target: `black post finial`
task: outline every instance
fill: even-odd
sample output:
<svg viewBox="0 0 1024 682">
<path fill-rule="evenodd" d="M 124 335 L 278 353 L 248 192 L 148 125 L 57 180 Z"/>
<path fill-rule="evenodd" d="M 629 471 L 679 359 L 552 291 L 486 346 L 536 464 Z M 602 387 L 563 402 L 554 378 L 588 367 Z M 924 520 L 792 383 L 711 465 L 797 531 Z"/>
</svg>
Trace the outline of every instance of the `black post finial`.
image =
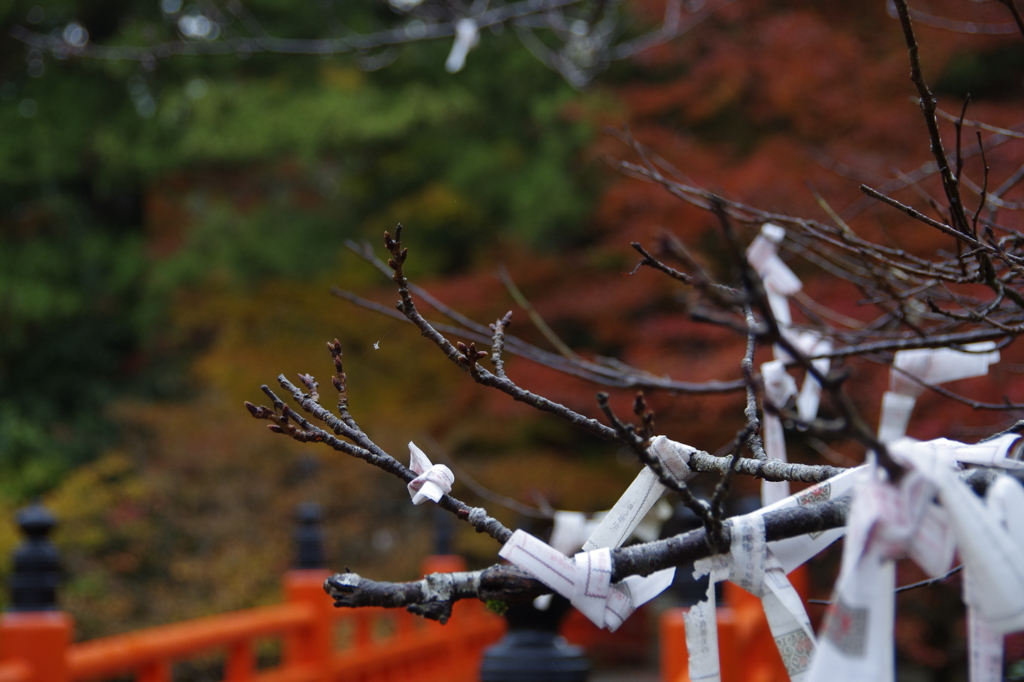
<svg viewBox="0 0 1024 682">
<path fill-rule="evenodd" d="M 16 520 L 25 538 L 12 554 L 13 569 L 9 579 L 10 611 L 44 611 L 57 609 L 56 590 L 60 580 L 60 562 L 58 550 L 49 539 L 49 534 L 57 524 L 57 519 L 48 509 L 38 502 L 34 502 L 29 506 L 17 511 Z"/>
<path fill-rule="evenodd" d="M 298 505 L 295 515 L 297 526 L 293 536 L 295 547 L 295 558 L 293 562 L 293 569 L 319 569 L 326 568 L 325 550 L 323 540 L 323 532 L 321 524 L 321 510 L 318 504 L 310 502 L 305 502 Z"/>
</svg>

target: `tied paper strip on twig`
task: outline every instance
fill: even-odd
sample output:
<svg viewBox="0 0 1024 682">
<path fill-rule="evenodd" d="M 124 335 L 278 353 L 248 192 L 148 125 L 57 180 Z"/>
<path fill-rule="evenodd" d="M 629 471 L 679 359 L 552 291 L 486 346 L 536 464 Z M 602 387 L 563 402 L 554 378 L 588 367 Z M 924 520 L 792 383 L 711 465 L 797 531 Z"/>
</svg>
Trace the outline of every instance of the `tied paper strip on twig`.
<svg viewBox="0 0 1024 682">
<path fill-rule="evenodd" d="M 711 574 L 706 599 L 694 606 L 684 615 L 690 659 L 689 666 L 690 680 L 720 680 L 720 664 L 717 643 L 717 630 L 715 596 L 715 583 L 728 579 L 761 599 L 771 632 L 790 679 L 796 682 L 804 680 L 813 658 L 815 643 L 813 631 L 801 599 L 787 578 L 783 568 L 765 542 L 764 516 L 757 512 L 731 519 L 732 542 L 729 554 L 713 556 L 695 563 L 694 576 L 698 578 L 706 574 Z"/>
<path fill-rule="evenodd" d="M 925 443 L 916 443 L 907 438 L 890 448 L 899 456 L 909 461 L 935 484 L 941 504 L 948 510 L 948 521 L 956 537 L 959 553 L 964 566 L 964 600 L 968 607 L 969 657 L 971 680 L 975 682 L 991 682 L 1002 679 L 1003 635 L 1024 628 L 1024 494 L 1019 483 L 1004 476 L 991 485 L 984 505 L 956 475 L 953 461 L 964 456 L 965 450 L 1004 441 L 999 446 L 1009 450 L 1015 443 L 1006 437 L 972 447 L 942 439 Z M 993 460 L 1006 459 L 1004 452 L 994 454 Z"/>
<path fill-rule="evenodd" d="M 471 18 L 462 18 L 456 24 L 456 37 L 444 67 L 450 73 L 459 72 L 464 66 L 469 51 L 478 44 L 479 39 L 477 22 Z"/>
<path fill-rule="evenodd" d="M 784 409 L 789 399 L 797 394 L 796 381 L 787 373 L 783 360 L 774 360 L 761 364 L 761 371 L 764 385 L 765 399 L 772 405 L 779 409 Z M 778 414 L 766 408 L 763 412 L 763 437 L 765 452 L 769 459 L 775 459 L 786 462 L 787 458 L 784 429 Z M 788 497 L 790 493 L 789 481 L 773 481 L 761 480 L 761 495 L 762 505 L 770 505 Z"/>
<path fill-rule="evenodd" d="M 916 400 L 926 387 L 906 375 L 934 384 L 987 374 L 990 365 L 1000 360 L 993 341 L 967 345 L 968 352 L 949 349 L 919 349 L 896 352 L 890 376 L 890 390 L 884 394 L 878 432 L 879 441 L 887 444 L 913 441 L 904 438 Z M 930 451 L 929 455 L 933 460 L 948 459 L 979 465 L 1019 469 L 1023 464 L 1009 458 L 1007 454 L 1019 438 L 1014 435 L 1006 435 L 988 442 L 971 445 L 940 439 L 918 444 L 918 452 Z M 968 607 L 968 634 L 970 677 L 973 682 L 993 682 L 1001 678 L 1002 640 L 974 608 Z M 919 533 L 918 537 L 946 538 L 941 552 L 947 551 L 952 543 L 947 514 L 936 509 L 936 505 L 929 505 L 925 519 L 931 528 L 929 532 Z M 975 578 L 966 570 L 963 585 L 965 603 L 970 604 L 971 585 Z M 916 543 L 912 555 L 916 560 L 927 557 L 927 549 Z M 999 672 L 994 672 L 997 660 Z M 895 569 L 886 567 L 890 573 Z"/>
<path fill-rule="evenodd" d="M 607 557 L 607 570 L 610 578 L 610 548 L 617 548 L 629 537 L 660 498 L 666 488 L 649 467 L 645 467 L 609 512 L 605 514 L 583 546 L 583 550 L 570 559 L 563 553 L 564 547 L 553 547 L 522 531 L 516 531 L 498 554 L 533 574 L 540 581 L 569 600 L 596 625 L 614 631 L 637 608 L 662 592 L 670 585 L 675 575 L 675 568 L 664 569 L 649 576 L 631 576 L 616 585 L 610 585 L 601 574 Z M 692 448 L 660 436 L 652 440 L 650 450 L 676 478 L 683 481 L 690 473 L 688 463 Z M 553 533 L 552 544 L 561 544 L 567 531 Z M 567 519 L 566 523 L 581 529 L 578 518 Z M 539 606 L 545 608 L 546 601 L 539 597 Z"/>
<path fill-rule="evenodd" d="M 967 444 L 942 438 L 918 443 L 917 447 L 923 449 L 929 448 L 937 455 L 948 453 L 958 462 L 968 464 L 1013 470 L 1024 469 L 1024 462 L 1011 458 L 1011 454 L 1015 449 L 1021 437 L 1016 434 L 1006 434 L 998 438 L 974 444 Z"/>
<path fill-rule="evenodd" d="M 801 281 L 778 256 L 777 246 L 785 236 L 784 228 L 767 222 L 747 250 L 747 260 L 763 281 L 771 310 L 782 333 L 804 353 L 810 355 L 826 353 L 831 350 L 831 343 L 812 332 L 797 333 L 793 331 L 789 297 L 801 289 Z M 796 383 L 786 373 L 784 363 L 793 359 L 778 345 L 774 345 L 775 365 L 767 362 L 761 366 L 767 400 L 779 407 L 783 407 L 792 395 L 797 395 Z M 805 422 L 816 418 L 820 401 L 821 385 L 809 371 L 800 389 L 796 404 L 799 417 Z M 766 454 L 770 457 L 787 461 L 783 429 L 778 417 L 764 409 L 764 434 Z M 768 505 L 790 496 L 789 481 L 762 481 L 762 505 Z M 820 358 L 812 361 L 814 368 L 823 374 L 829 371 L 830 362 L 828 358 Z"/>
<path fill-rule="evenodd" d="M 857 484 L 867 473 L 867 467 L 861 466 L 844 472 L 771 505 L 762 508 L 755 513 L 763 515 L 768 512 L 791 507 L 801 506 L 838 499 L 851 495 Z M 843 536 L 845 528 L 841 527 L 817 533 L 813 533 L 775 541 L 770 543 L 771 551 L 782 566 L 786 574 L 791 572 Z"/>
<path fill-rule="evenodd" d="M 894 444 L 890 449 L 901 459 L 909 462 L 931 481 L 938 491 L 939 501 L 947 511 L 949 525 L 955 535 L 959 555 L 971 579 L 969 603 L 994 631 L 1001 635 L 1024 629 L 1024 535 L 1018 525 L 1024 510 L 1020 505 L 1021 496 L 1003 488 L 987 507 L 956 474 L 954 449 L 945 454 L 936 451 L 934 442 L 914 443 L 908 439 Z M 1003 521 L 1004 513 L 1016 520 L 1007 526 Z"/>
<path fill-rule="evenodd" d="M 808 653 L 806 643 L 791 625 L 796 621 L 813 646 L 814 639 L 808 622 L 805 630 L 806 614 L 797 594 L 788 592 L 791 586 L 785 576 L 843 536 L 845 527 L 775 541 L 767 545 L 771 560 L 765 556 L 765 580 L 782 605 L 771 605 L 772 614 L 766 609 L 766 615 L 788 671 L 804 680 L 811 655 L 805 658 L 803 654 Z M 719 679 L 719 671 L 714 583 L 729 579 L 734 570 L 727 559 L 720 556 L 707 560 L 710 564 L 695 564 L 701 572 L 695 571 L 698 576 L 710 572 L 711 576 L 707 598 L 695 605 L 684 615 L 688 651 L 692 653 L 690 672 L 691 678 L 712 681 Z M 850 495 L 858 484 L 868 473 L 867 466 L 849 470 L 746 516 L 762 519 L 754 521 L 732 519 L 732 523 L 747 527 L 755 523 L 763 528 L 763 516 L 768 512 L 838 499 Z M 757 575 L 757 569 L 735 569 L 738 584 L 749 590 L 743 583 L 752 583 L 742 575 Z M 753 532 L 734 528 L 733 533 L 750 536 Z M 744 559 L 744 565 L 748 565 L 750 560 Z M 747 552 L 748 557 L 757 553 Z"/>
<path fill-rule="evenodd" d="M 956 547 L 970 579 L 969 605 L 991 630 L 980 649 L 991 646 L 991 638 L 1024 628 L 1024 550 L 1020 542 L 1003 524 L 1000 516 L 989 509 L 957 475 L 957 444 L 944 439 L 923 443 L 902 439 L 889 445 L 890 454 L 907 468 L 898 485 L 887 483 L 879 467 L 871 465 L 872 476 L 856 493 L 850 515 L 840 575 L 812 671 L 812 680 L 835 682 L 838 670 L 842 680 L 892 680 L 894 672 L 893 640 L 895 587 L 894 559 L 908 554 L 933 578 L 946 573 Z M 975 649 L 972 658 L 992 655 Z M 930 502 L 937 495 L 939 505 Z M 1020 517 L 1024 510 L 1011 512 Z"/>
<path fill-rule="evenodd" d="M 792 328 L 792 318 L 789 297 L 801 290 L 802 284 L 799 279 L 778 255 L 777 248 L 785 236 L 785 228 L 766 222 L 747 250 L 747 260 L 763 281 L 771 310 L 782 333 L 803 352 L 811 355 L 827 353 L 831 350 L 831 343 L 813 332 L 795 332 Z M 803 419 L 813 419 L 817 412 L 820 386 L 812 377 L 808 377 L 802 387 L 800 402 L 805 406 L 799 410 Z M 784 349 L 775 344 L 774 349 L 774 359 L 788 361 L 792 359 Z M 830 362 L 826 357 L 813 361 L 816 369 L 823 373 L 828 371 Z"/>
<path fill-rule="evenodd" d="M 440 464 L 434 466 L 427 456 L 413 442 L 409 442 L 410 456 L 410 469 L 418 475 L 414 480 L 408 483 L 407 488 L 413 503 L 418 506 L 428 499 L 436 503 L 440 500 L 442 496 L 450 492 L 455 479 L 454 475 L 448 467 Z"/>
<path fill-rule="evenodd" d="M 588 519 L 585 513 L 574 511 L 556 510 L 553 515 L 553 526 L 549 544 L 563 555 L 575 554 L 598 525 L 603 514 L 599 515 L 597 519 Z M 552 595 L 546 594 L 535 598 L 533 602 L 534 607 L 541 611 L 545 611 L 550 607 Z"/>
<path fill-rule="evenodd" d="M 897 440 L 905 435 L 915 403 L 925 387 L 907 376 L 913 376 L 922 382 L 935 385 L 966 378 L 982 376 L 988 373 L 990 365 L 999 361 L 999 355 L 994 342 L 981 342 L 964 346 L 965 350 L 941 349 L 917 349 L 897 352 L 894 357 L 893 368 L 890 372 L 890 388 L 883 396 L 881 417 L 878 432 L 880 441 L 887 443 Z"/>
<path fill-rule="evenodd" d="M 982 588 L 975 584 L 976 580 L 972 568 L 965 568 L 963 578 L 964 600 L 967 605 L 967 615 L 969 647 L 969 679 L 973 682 L 1002 682 L 1004 661 L 1003 652 L 1004 640 L 1003 635 L 993 629 L 986 619 L 973 604 L 978 601 L 977 591 Z M 1024 547 L 1024 491 L 1020 484 L 1006 476 L 1000 476 L 987 490 L 986 505 L 995 520 L 1006 528 L 1014 544 L 1019 548 Z"/>
<path fill-rule="evenodd" d="M 974 682 L 1000 682 L 1003 677 L 1003 636 L 993 628 L 974 605 L 979 599 L 977 595 L 979 588 L 975 583 L 974 571 L 966 567 L 964 578 L 964 599 L 968 607 L 968 634 L 970 642 L 969 661 L 970 679 Z M 1024 547 L 1024 491 L 1019 483 L 1005 476 L 1001 476 L 989 487 L 986 502 L 996 521 L 1005 526 L 1014 544 L 1019 548 Z"/>
<path fill-rule="evenodd" d="M 626 540 L 660 498 L 666 489 L 657 476 L 649 467 L 644 467 L 632 483 L 603 519 L 591 536 L 583 546 L 584 552 L 604 547 L 618 548 Z M 696 450 L 690 446 L 673 441 L 664 436 L 658 436 L 652 440 L 649 449 L 680 482 L 691 474 L 688 464 L 690 456 Z"/>
<path fill-rule="evenodd" d="M 665 569 L 646 577 L 632 576 L 614 585 L 610 583 L 611 571 L 611 554 L 609 548 L 580 552 L 571 559 L 537 538 L 518 529 L 499 551 L 500 556 L 530 573 L 545 585 L 568 599 L 582 613 L 596 625 L 614 631 L 640 606 L 659 594 L 670 585 L 674 576 L 674 569 Z"/>
<path fill-rule="evenodd" d="M 788 297 L 801 289 L 802 285 L 799 279 L 777 254 L 777 246 L 785 236 L 785 229 L 777 225 L 765 222 L 760 233 L 749 246 L 747 252 L 747 261 L 762 279 L 772 312 L 779 326 L 788 329 L 792 323 Z"/>
<path fill-rule="evenodd" d="M 857 490 L 849 516 L 841 569 L 833 596 L 833 603 L 827 614 L 810 673 L 811 682 L 839 682 L 867 680 L 887 682 L 893 680 L 893 644 L 895 571 L 894 558 L 903 555 L 935 490 L 919 473 L 907 472 L 897 487 L 882 481 L 878 467 L 871 465 L 867 479 Z"/>
</svg>

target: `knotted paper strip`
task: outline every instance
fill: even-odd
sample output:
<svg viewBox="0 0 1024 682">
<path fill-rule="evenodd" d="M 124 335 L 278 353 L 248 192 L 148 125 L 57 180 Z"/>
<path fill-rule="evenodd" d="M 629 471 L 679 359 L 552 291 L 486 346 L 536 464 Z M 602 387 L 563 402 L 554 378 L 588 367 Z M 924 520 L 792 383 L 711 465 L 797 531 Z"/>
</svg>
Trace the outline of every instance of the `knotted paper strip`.
<svg viewBox="0 0 1024 682">
<path fill-rule="evenodd" d="M 602 520 L 594 532 L 583 546 L 584 551 L 590 551 L 603 547 L 617 548 L 626 540 L 659 499 L 666 489 L 660 482 L 656 474 L 645 466 L 628 488 Z M 691 474 L 688 464 L 690 455 L 697 450 L 689 446 L 673 441 L 664 436 L 657 436 L 648 448 L 678 480 L 682 481 Z"/>
<path fill-rule="evenodd" d="M 730 519 L 732 541 L 729 554 L 716 556 L 696 562 L 694 576 L 711 575 L 706 599 L 692 608 L 684 617 L 690 654 L 690 679 L 720 679 L 720 666 L 716 631 L 714 583 L 728 579 L 761 599 L 771 632 L 791 680 L 798 682 L 804 680 L 814 654 L 815 638 L 801 599 L 787 578 L 782 567 L 769 549 L 766 541 L 763 515 L 755 513 Z"/>
<path fill-rule="evenodd" d="M 915 532 L 935 489 L 919 472 L 908 471 L 896 487 L 884 481 L 876 465 L 869 465 L 869 474 L 856 491 L 848 519 L 846 539 L 840 573 L 809 675 L 811 682 L 851 682 L 865 680 L 888 682 L 894 677 L 893 645 L 895 570 L 893 559 L 903 554 Z"/>
<path fill-rule="evenodd" d="M 446 70 L 450 73 L 456 73 L 463 68 L 469 51 L 479 43 L 477 22 L 471 18 L 462 18 L 456 24 L 456 34 L 454 43 L 445 64 Z"/>
<path fill-rule="evenodd" d="M 450 469 L 444 465 L 433 465 L 427 456 L 413 442 L 409 442 L 410 456 L 410 469 L 419 476 L 407 484 L 407 488 L 414 505 L 420 505 L 428 499 L 436 503 L 446 494 L 451 491 L 455 478 Z"/>
<path fill-rule="evenodd" d="M 894 369 L 890 373 L 890 389 L 883 395 L 882 412 L 879 427 L 879 439 L 884 443 L 895 441 L 906 434 L 909 419 L 917 398 L 925 387 L 905 375 L 909 374 L 926 383 L 935 385 L 966 378 L 982 376 L 988 373 L 990 365 L 1000 360 L 994 342 L 981 342 L 964 346 L 964 350 L 942 349 L 916 349 L 897 352 L 894 357 Z"/>
<path fill-rule="evenodd" d="M 499 551 L 500 556 L 530 573 L 548 587 L 565 597 L 595 625 L 614 631 L 641 605 L 666 589 L 671 584 L 675 569 L 666 569 L 645 577 L 633 576 L 615 585 L 611 585 L 611 556 L 609 547 L 587 552 L 579 552 L 571 559 L 537 538 L 518 529 Z"/>
<path fill-rule="evenodd" d="M 788 297 L 801 289 L 801 282 L 777 254 L 777 246 L 785 236 L 784 228 L 767 222 L 747 250 L 747 260 L 763 280 L 771 309 L 781 332 L 806 354 L 828 353 L 831 349 L 831 343 L 812 332 L 796 333 L 791 330 L 792 318 Z M 791 396 L 798 394 L 796 384 L 785 371 L 784 363 L 793 359 L 777 344 L 774 348 L 774 357 L 779 367 L 766 362 L 762 367 L 766 396 L 769 401 L 781 408 Z M 783 430 L 779 418 L 765 410 L 763 420 L 766 455 L 787 462 Z M 821 386 L 809 372 L 797 397 L 797 409 L 801 420 L 810 421 L 816 417 L 820 400 Z M 762 505 L 768 505 L 790 496 L 789 481 L 771 482 L 762 481 Z M 815 369 L 822 373 L 828 372 L 830 364 L 828 357 L 812 361 Z"/>
<path fill-rule="evenodd" d="M 788 301 L 788 297 L 802 288 L 800 280 L 782 260 L 777 253 L 777 246 L 785 236 L 785 228 L 766 222 L 762 227 L 761 233 L 753 240 L 747 251 L 747 260 L 764 282 L 766 292 L 772 312 L 781 327 L 790 327 L 792 322 Z"/>
<path fill-rule="evenodd" d="M 849 518 L 847 538 L 840 575 L 812 671 L 811 681 L 862 680 L 893 680 L 894 668 L 892 645 L 894 621 L 894 559 L 908 554 L 932 577 L 944 574 L 952 558 L 954 541 L 969 578 L 968 605 L 974 612 L 969 625 L 978 642 L 971 655 L 978 673 L 992 666 L 993 638 L 1024 627 L 1024 537 L 1016 537 L 1003 525 L 1001 515 L 993 511 L 997 502 L 988 508 L 957 475 L 956 452 L 968 446 L 943 439 L 921 443 L 906 438 L 889 445 L 891 455 L 907 468 L 898 486 L 885 482 L 880 469 L 871 464 L 871 475 L 856 493 Z M 1024 492 L 1014 496 L 1012 517 L 1020 518 L 1024 511 Z M 936 494 L 941 507 L 931 503 Z"/>
<path fill-rule="evenodd" d="M 688 672 L 690 680 L 702 682 L 720 682 L 721 678 L 717 632 L 717 618 L 715 592 L 715 584 L 727 578 L 728 566 L 714 561 L 717 557 L 696 562 L 693 575 L 696 580 L 711 573 L 705 598 L 687 609 L 683 616 L 685 629 L 688 658 Z"/>
<path fill-rule="evenodd" d="M 801 506 L 838 499 L 852 494 L 858 482 L 867 475 L 867 466 L 862 466 L 851 469 L 755 512 L 762 515 L 767 512 L 797 506 Z M 843 536 L 846 528 L 835 528 L 818 533 L 814 533 L 780 540 L 769 543 L 772 553 L 782 566 L 786 574 L 791 572 Z"/>
<path fill-rule="evenodd" d="M 939 501 L 946 510 L 949 525 L 955 535 L 958 553 L 965 567 L 972 575 L 972 585 L 969 604 L 986 620 L 995 632 L 1001 635 L 1024 629 L 1024 548 L 1015 525 L 1013 535 L 993 510 L 985 505 L 957 475 L 953 451 L 943 456 L 935 450 L 934 443 L 916 443 L 901 441 L 891 448 L 894 456 L 911 464 L 937 488 Z M 1011 513 L 1015 513 L 1018 496 L 1008 497 Z"/>
<path fill-rule="evenodd" d="M 1024 468 L 1024 462 L 1010 458 L 1010 454 L 1018 443 L 1020 436 L 1013 434 L 1007 434 L 994 439 L 974 444 L 967 444 L 942 438 L 918 443 L 917 447 L 921 449 L 930 449 L 938 456 L 948 454 L 954 459 L 961 463 L 995 467 L 1011 470 Z"/>
<path fill-rule="evenodd" d="M 762 279 L 769 305 L 782 333 L 793 339 L 791 330 L 792 320 L 788 297 L 802 288 L 800 280 L 777 254 L 777 246 L 785 236 L 785 229 L 777 225 L 765 222 L 760 233 L 749 246 L 746 254 L 748 262 Z M 790 356 L 777 344 L 774 349 L 775 358 L 788 360 Z"/>
<path fill-rule="evenodd" d="M 664 569 L 646 577 L 631 576 L 616 585 L 594 588 L 603 584 L 599 574 L 602 564 L 598 552 L 619 547 L 629 537 L 660 498 L 665 489 L 652 470 L 645 467 L 609 512 L 605 513 L 600 522 L 583 545 L 583 551 L 576 555 L 570 579 L 572 588 L 565 581 L 570 561 L 565 553 L 570 545 L 570 527 L 577 531 L 588 526 L 575 517 L 565 517 L 566 529 L 560 528 L 558 512 L 550 546 L 525 533 L 516 532 L 498 554 L 531 573 L 547 586 L 567 598 L 594 623 L 614 631 L 637 608 L 662 592 L 671 584 L 675 574 L 675 568 Z M 673 475 L 682 481 L 691 473 L 688 464 L 690 454 L 696 450 L 660 435 L 651 442 L 650 449 Z M 543 610 L 548 602 L 541 597 L 534 602 Z M 577 583 L 589 586 L 576 592 Z M 545 567 L 544 559 L 551 561 L 551 567 Z"/>
<path fill-rule="evenodd" d="M 767 401 L 779 408 L 784 408 L 791 397 L 797 394 L 796 381 L 787 373 L 783 360 L 774 360 L 761 364 L 761 372 Z M 779 415 L 764 409 L 762 422 L 763 426 L 762 434 L 766 454 L 769 459 L 776 459 L 786 463 L 787 459 L 784 430 Z M 789 481 L 761 481 L 761 495 L 762 505 L 769 505 L 784 499 L 790 495 Z"/>
<path fill-rule="evenodd" d="M 549 542 L 550 546 L 565 555 L 574 554 L 580 549 L 600 520 L 590 520 L 583 512 L 556 510 L 553 516 L 553 527 Z M 538 610 L 545 611 L 550 607 L 552 594 L 546 594 L 535 598 L 533 604 Z"/>
<path fill-rule="evenodd" d="M 1004 641 L 1002 635 L 994 630 L 973 605 L 977 600 L 977 591 L 982 588 L 977 585 L 972 569 L 966 567 L 963 575 L 964 601 L 968 605 L 969 673 L 971 682 L 1002 682 L 1004 660 L 1003 653 Z M 1019 483 L 1001 475 L 987 490 L 986 504 L 996 521 L 1006 527 L 1017 548 L 1024 547 L 1024 490 Z"/>
</svg>

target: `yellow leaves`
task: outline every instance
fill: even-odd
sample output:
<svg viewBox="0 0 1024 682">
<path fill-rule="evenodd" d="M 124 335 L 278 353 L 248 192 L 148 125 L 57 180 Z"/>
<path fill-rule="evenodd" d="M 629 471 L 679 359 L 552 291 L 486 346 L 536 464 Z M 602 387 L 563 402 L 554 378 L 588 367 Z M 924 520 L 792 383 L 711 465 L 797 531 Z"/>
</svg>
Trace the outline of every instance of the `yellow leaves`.
<svg viewBox="0 0 1024 682">
<path fill-rule="evenodd" d="M 352 91 L 357 89 L 364 83 L 365 77 L 364 73 L 358 69 L 352 66 L 344 66 L 330 62 L 324 65 L 320 71 L 320 79 L 322 84 L 327 88 L 344 91 Z"/>
<path fill-rule="evenodd" d="M 422 189 L 391 204 L 383 215 L 370 223 L 377 229 L 391 229 L 396 224 L 401 222 L 412 222 L 418 227 L 430 228 L 453 222 L 471 222 L 480 218 L 479 211 L 475 208 L 472 200 L 462 195 L 452 186 L 439 182 L 434 182 L 425 185 Z M 410 221 L 410 216 L 415 217 Z"/>
<path fill-rule="evenodd" d="M 61 547 L 73 547 L 90 552 L 100 551 L 108 545 L 114 535 L 134 536 L 145 531 L 142 510 L 149 493 L 146 483 L 140 479 L 128 457 L 122 451 L 105 454 L 97 461 L 74 470 L 47 499 L 46 503 L 61 521 L 54 533 L 54 539 Z"/>
</svg>

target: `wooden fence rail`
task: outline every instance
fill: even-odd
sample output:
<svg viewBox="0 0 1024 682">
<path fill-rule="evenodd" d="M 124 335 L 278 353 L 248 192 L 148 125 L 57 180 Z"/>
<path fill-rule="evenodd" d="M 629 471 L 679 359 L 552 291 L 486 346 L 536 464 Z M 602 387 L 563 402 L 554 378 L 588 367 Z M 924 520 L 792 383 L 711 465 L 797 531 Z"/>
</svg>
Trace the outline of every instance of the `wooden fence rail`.
<svg viewBox="0 0 1024 682">
<path fill-rule="evenodd" d="M 484 648 L 502 637 L 506 620 L 487 611 L 479 602 L 459 602 L 447 627 L 424 620 L 400 609 L 335 609 L 322 584 L 330 573 L 325 569 L 318 506 L 306 504 L 298 507 L 295 569 L 286 573 L 283 583 L 284 603 L 182 622 L 74 644 L 73 616 L 57 609 L 56 591 L 60 578 L 59 554 L 48 537 L 57 520 L 39 503 L 20 510 L 17 519 L 25 538 L 13 554 L 14 569 L 10 578 L 10 607 L 0 618 L 0 682 L 94 682 L 131 677 L 137 682 L 173 682 L 175 664 L 199 658 L 223 658 L 223 682 L 476 682 Z M 424 573 L 465 569 L 465 561 L 459 556 L 438 555 L 424 561 Z M 268 668 L 258 665 L 261 642 L 279 640 L 279 661 Z"/>
<path fill-rule="evenodd" d="M 222 682 L 477 682 L 484 649 L 504 635 L 507 622 L 473 599 L 457 602 L 447 626 L 422 619 L 400 609 L 335 609 L 321 586 L 329 573 L 324 566 L 318 507 L 299 505 L 295 568 L 284 575 L 284 603 L 166 625 L 75 644 L 73 617 L 57 609 L 56 588 L 60 578 L 59 554 L 47 537 L 57 520 L 38 503 L 19 511 L 18 523 L 27 539 L 14 551 L 14 570 L 10 579 L 10 609 L 0 617 L 0 682 L 98 682 L 131 678 L 136 682 L 174 682 L 174 665 L 196 659 L 223 661 Z M 776 651 L 758 599 L 729 584 L 718 617 L 723 681 L 783 682 L 789 678 Z M 612 661 L 642 659 L 654 635 L 639 611 L 614 635 L 597 629 L 575 610 L 562 622 L 561 634 Z M 682 609 L 669 609 L 661 617 L 661 677 L 664 682 L 689 682 Z M 463 557 L 442 554 L 426 558 L 423 574 L 466 570 Z M 261 667 L 259 657 L 268 640 L 280 642 L 278 660 L 273 665 Z M 802 595 L 806 590 L 806 569 L 800 569 L 790 577 Z"/>
<path fill-rule="evenodd" d="M 476 680 L 483 649 L 501 637 L 505 628 L 504 619 L 488 612 L 479 602 L 459 603 L 448 626 L 423 621 L 402 610 L 368 609 L 335 609 L 321 587 L 329 572 L 321 570 L 292 570 L 284 578 L 285 603 L 234 612 L 73 644 L 73 618 L 60 611 L 11 612 L 0 617 L 0 682 L 90 682 L 132 675 L 137 682 L 172 682 L 173 664 L 213 653 L 224 654 L 224 682 L 470 682 Z M 256 663 L 260 640 L 281 639 L 281 663 L 262 671 Z"/>
</svg>

